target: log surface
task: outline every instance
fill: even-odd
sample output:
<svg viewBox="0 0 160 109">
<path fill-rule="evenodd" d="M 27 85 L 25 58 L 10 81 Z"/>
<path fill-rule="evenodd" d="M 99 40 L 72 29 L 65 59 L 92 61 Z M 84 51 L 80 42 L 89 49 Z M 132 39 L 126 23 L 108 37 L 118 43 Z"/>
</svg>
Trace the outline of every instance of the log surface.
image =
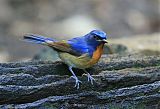
<svg viewBox="0 0 160 109">
<path fill-rule="evenodd" d="M 0 108 L 24 108 L 28 109 L 33 108 L 81 108 L 98 108 L 96 107 L 105 108 L 130 108 L 128 107 L 137 108 L 158 108 L 160 105 L 160 56 L 145 56 L 143 57 L 135 55 L 117 56 L 119 55 L 110 55 L 108 56 L 104 55 L 101 59 L 99 63 L 87 70 L 92 74 L 95 79 L 95 81 L 93 85 L 87 81 L 87 78 L 83 71 L 78 69 L 74 69 L 79 78 L 82 82 L 78 91 L 74 86 L 75 82 L 74 79 L 70 78 L 71 73 L 69 71 L 66 65 L 59 61 L 55 62 L 45 61 L 26 62 L 8 63 L 0 63 Z"/>
</svg>

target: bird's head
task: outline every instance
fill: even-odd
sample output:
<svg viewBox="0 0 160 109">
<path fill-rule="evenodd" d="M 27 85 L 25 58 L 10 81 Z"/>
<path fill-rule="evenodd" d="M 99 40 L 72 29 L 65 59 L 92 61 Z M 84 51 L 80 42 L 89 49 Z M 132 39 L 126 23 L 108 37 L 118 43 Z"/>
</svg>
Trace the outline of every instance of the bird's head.
<svg viewBox="0 0 160 109">
<path fill-rule="evenodd" d="M 103 44 L 108 43 L 107 41 L 107 37 L 106 33 L 100 30 L 94 30 L 92 31 L 86 35 L 85 36 L 87 40 L 87 41 L 89 44 L 98 45 L 102 43 L 105 43 Z"/>
</svg>

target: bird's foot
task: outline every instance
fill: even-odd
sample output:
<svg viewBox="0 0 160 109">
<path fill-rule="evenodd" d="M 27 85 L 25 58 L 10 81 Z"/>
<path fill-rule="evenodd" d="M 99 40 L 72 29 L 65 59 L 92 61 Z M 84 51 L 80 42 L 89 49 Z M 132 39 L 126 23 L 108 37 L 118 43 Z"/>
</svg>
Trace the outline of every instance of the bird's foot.
<svg viewBox="0 0 160 109">
<path fill-rule="evenodd" d="M 95 81 L 95 80 L 88 72 L 87 74 L 88 82 L 92 82 L 91 83 L 93 86 L 93 81 Z"/>
<path fill-rule="evenodd" d="M 77 87 L 78 90 L 79 88 L 80 83 L 83 83 L 75 76 L 70 76 L 75 79 L 75 86 L 73 87 Z"/>
</svg>

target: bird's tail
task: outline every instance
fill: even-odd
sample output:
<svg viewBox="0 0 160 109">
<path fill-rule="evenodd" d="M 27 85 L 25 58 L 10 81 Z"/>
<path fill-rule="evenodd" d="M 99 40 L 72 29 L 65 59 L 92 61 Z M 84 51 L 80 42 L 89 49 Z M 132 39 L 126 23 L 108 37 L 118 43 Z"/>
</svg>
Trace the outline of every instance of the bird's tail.
<svg viewBox="0 0 160 109">
<path fill-rule="evenodd" d="M 24 35 L 23 39 L 24 37 L 24 41 L 35 43 L 40 44 L 47 44 L 49 42 L 55 42 L 55 40 L 54 39 L 45 37 L 40 35 L 32 34 L 28 34 Z"/>
</svg>

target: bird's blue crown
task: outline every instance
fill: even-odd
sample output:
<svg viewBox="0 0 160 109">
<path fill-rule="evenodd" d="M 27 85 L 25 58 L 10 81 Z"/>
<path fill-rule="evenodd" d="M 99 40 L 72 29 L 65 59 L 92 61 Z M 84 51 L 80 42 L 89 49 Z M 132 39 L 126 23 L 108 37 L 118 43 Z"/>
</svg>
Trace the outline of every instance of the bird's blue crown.
<svg viewBox="0 0 160 109">
<path fill-rule="evenodd" d="M 89 34 L 98 36 L 102 39 L 107 39 L 107 37 L 106 33 L 100 30 L 92 30 Z"/>
</svg>

